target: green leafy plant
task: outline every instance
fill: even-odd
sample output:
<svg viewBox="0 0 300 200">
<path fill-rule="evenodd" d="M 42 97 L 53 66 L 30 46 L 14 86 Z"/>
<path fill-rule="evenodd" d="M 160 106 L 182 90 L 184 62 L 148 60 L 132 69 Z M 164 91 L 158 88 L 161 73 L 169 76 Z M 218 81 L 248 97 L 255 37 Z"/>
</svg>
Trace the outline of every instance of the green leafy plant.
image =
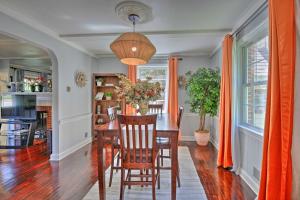
<svg viewBox="0 0 300 200">
<path fill-rule="evenodd" d="M 96 82 L 103 82 L 103 78 L 98 77 L 97 79 L 96 77 Z"/>
<path fill-rule="evenodd" d="M 114 95 L 110 92 L 106 92 L 108 93 L 105 93 L 105 97 L 112 97 Z"/>
<path fill-rule="evenodd" d="M 199 131 L 204 131 L 205 127 L 205 123 L 206 115 L 208 114 L 211 116 L 216 116 L 218 109 L 219 102 L 220 86 L 220 78 L 219 71 L 214 69 L 206 68 L 200 68 L 195 72 L 193 73 L 190 71 L 186 73 L 187 79 L 186 89 L 189 96 L 189 102 L 191 107 L 191 111 L 199 114 L 200 118 Z"/>
</svg>

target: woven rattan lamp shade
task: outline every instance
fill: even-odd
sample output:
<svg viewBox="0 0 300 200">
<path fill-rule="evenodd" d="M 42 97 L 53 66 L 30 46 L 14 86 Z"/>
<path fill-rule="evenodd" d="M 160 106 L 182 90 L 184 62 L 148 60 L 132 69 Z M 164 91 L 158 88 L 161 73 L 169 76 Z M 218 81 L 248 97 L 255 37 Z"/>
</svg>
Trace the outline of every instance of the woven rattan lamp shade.
<svg viewBox="0 0 300 200">
<path fill-rule="evenodd" d="M 119 58 L 122 63 L 129 65 L 139 65 L 146 64 L 155 53 L 156 49 L 149 39 L 145 36 L 139 33 L 133 32 L 126 32 L 128 33 L 124 33 L 113 42 L 111 43 L 110 47 L 113 52 Z"/>
</svg>

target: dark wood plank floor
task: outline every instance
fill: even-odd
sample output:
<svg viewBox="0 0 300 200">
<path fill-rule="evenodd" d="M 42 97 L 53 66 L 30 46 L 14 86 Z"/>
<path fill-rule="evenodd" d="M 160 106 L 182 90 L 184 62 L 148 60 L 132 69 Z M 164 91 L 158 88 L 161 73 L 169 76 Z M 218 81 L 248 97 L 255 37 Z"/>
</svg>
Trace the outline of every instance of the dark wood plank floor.
<svg viewBox="0 0 300 200">
<path fill-rule="evenodd" d="M 93 143 L 82 148 L 59 162 L 52 162 L 48 161 L 49 157 L 45 145 L 39 145 L 27 149 L 17 150 L 0 150 L 0 199 L 11 199 L 15 200 L 22 199 L 31 199 L 35 200 L 44 199 L 66 199 L 75 200 L 83 198 L 92 186 L 97 180 L 97 169 L 96 144 Z M 181 144 L 189 147 L 196 168 L 207 195 L 208 199 L 222 199 L 226 200 L 247 199 L 254 199 L 255 195 L 240 177 L 226 170 L 216 167 L 217 151 L 211 144 L 206 147 L 199 147 L 193 142 L 185 142 Z M 109 166 L 109 150 L 107 150 L 107 159 L 106 166 Z"/>
</svg>

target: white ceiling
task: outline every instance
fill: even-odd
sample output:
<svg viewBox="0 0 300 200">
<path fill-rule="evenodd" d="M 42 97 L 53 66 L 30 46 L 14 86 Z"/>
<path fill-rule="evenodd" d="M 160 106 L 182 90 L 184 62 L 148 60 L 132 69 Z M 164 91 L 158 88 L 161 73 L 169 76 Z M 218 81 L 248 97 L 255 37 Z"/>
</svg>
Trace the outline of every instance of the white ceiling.
<svg viewBox="0 0 300 200">
<path fill-rule="evenodd" d="M 230 31 L 244 13 L 259 0 L 139 0 L 152 8 L 153 16 L 153 20 L 147 23 L 137 25 L 136 30 L 140 32 L 152 32 L 148 36 L 156 47 L 158 54 L 207 54 L 211 53 L 221 40 L 225 33 Z M 64 37 L 63 38 L 76 44 L 95 54 L 111 54 L 109 44 L 118 36 L 110 33 L 119 33 L 132 30 L 131 25 L 118 18 L 115 13 L 115 6 L 122 0 L 21 0 L 0 0 L 1 7 L 10 9 L 52 30 L 59 35 L 88 34 L 95 34 L 94 36 L 88 35 L 80 35 Z"/>
<path fill-rule="evenodd" d="M 33 69 L 43 69 L 50 70 L 52 65 L 49 57 L 47 51 L 38 47 L 37 47 L 30 43 L 26 41 L 13 38 L 6 35 L 0 34 L 0 59 L 6 59 L 10 61 L 10 64 L 18 65 L 26 67 Z"/>
</svg>

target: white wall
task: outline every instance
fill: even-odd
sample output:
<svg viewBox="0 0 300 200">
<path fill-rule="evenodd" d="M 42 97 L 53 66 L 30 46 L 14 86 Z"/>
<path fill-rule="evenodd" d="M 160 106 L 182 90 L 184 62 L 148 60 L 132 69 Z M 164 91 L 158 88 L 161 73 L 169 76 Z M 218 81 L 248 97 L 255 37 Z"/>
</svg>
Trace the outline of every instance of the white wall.
<svg viewBox="0 0 300 200">
<path fill-rule="evenodd" d="M 0 12 L 0 32 L 4 33 L 8 33 L 32 42 L 41 47 L 48 49 L 52 58 L 54 68 L 53 71 L 53 111 L 55 116 L 53 122 L 53 152 L 50 159 L 56 160 L 61 159 L 65 156 L 91 141 L 91 72 L 96 62 L 93 58 L 49 35 L 39 31 Z M 75 85 L 74 78 L 74 74 L 78 69 L 85 72 L 87 76 L 87 86 L 83 88 L 79 88 Z M 67 93 L 66 89 L 67 85 L 71 87 L 71 91 Z M 84 137 L 86 132 L 88 133 L 88 137 Z"/>
<path fill-rule="evenodd" d="M 101 73 L 122 73 L 126 75 L 127 75 L 128 67 L 128 66 L 121 63 L 117 58 L 113 57 L 108 57 L 104 58 L 99 58 L 97 61 L 97 71 L 94 72 Z"/>
</svg>

